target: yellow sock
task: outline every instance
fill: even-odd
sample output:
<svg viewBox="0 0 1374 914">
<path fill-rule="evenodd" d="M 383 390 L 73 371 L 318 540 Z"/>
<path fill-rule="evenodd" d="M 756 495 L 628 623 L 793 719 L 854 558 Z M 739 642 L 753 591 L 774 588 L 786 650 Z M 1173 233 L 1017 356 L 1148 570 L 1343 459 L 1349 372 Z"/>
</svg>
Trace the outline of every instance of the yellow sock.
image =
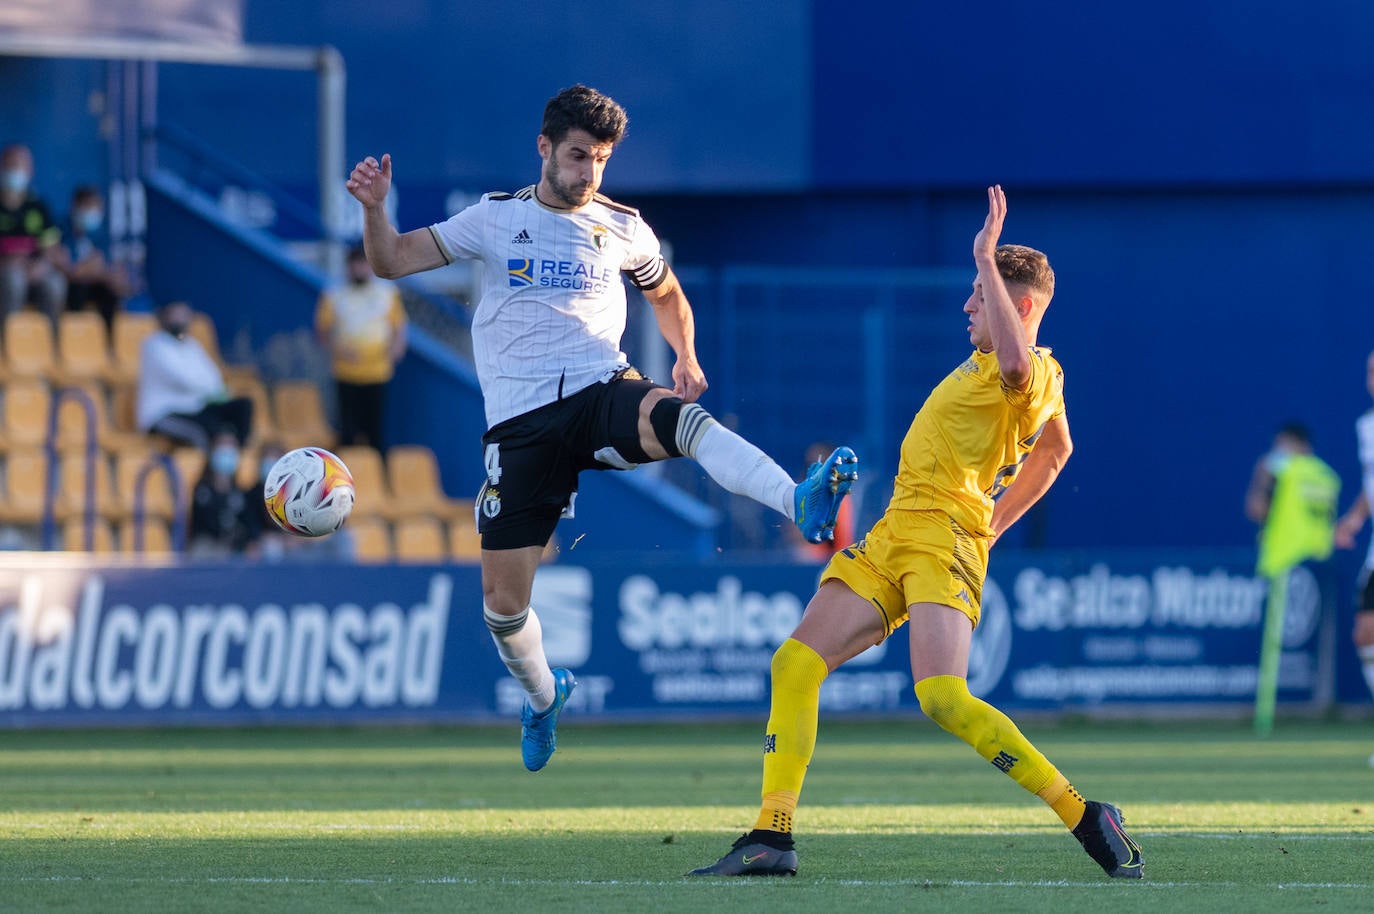
<svg viewBox="0 0 1374 914">
<path fill-rule="evenodd" d="M 754 828 L 789 833 L 805 774 L 814 750 L 818 723 L 819 690 L 829 671 L 825 662 L 813 649 L 799 641 L 788 638 L 776 651 L 772 660 L 770 713 L 765 737 L 761 812 Z"/>
<path fill-rule="evenodd" d="M 991 705 L 971 695 L 964 678 L 955 676 L 934 676 L 922 680 L 914 687 L 923 712 L 943 728 L 972 746 L 980 755 L 1027 790 L 1037 795 L 1051 807 L 1069 829 L 1080 821 L 1084 809 L 1082 797 L 1046 758 L 1030 742 L 1007 716 Z"/>
</svg>

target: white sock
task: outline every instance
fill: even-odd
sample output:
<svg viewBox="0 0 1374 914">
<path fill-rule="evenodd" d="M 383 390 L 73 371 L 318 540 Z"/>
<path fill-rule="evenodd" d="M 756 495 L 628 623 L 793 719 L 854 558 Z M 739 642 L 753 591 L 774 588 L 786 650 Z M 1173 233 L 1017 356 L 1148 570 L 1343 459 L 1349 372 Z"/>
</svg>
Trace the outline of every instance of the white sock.
<svg viewBox="0 0 1374 914">
<path fill-rule="evenodd" d="M 790 520 L 794 518 L 794 492 L 797 485 L 788 474 L 760 449 L 718 423 L 713 422 L 700 436 L 692 453 L 683 452 L 694 458 L 715 482 L 732 493 L 746 496 L 781 513 Z"/>
<path fill-rule="evenodd" d="M 1358 646 L 1358 655 L 1362 663 L 1363 674 L 1367 684 L 1372 694 L 1374 694 L 1374 645 Z"/>
<path fill-rule="evenodd" d="M 513 617 L 495 613 L 484 606 L 484 618 L 501 657 L 508 670 L 526 691 L 532 708 L 538 713 L 552 706 L 555 698 L 555 681 L 542 646 L 542 627 L 531 606 Z"/>
</svg>

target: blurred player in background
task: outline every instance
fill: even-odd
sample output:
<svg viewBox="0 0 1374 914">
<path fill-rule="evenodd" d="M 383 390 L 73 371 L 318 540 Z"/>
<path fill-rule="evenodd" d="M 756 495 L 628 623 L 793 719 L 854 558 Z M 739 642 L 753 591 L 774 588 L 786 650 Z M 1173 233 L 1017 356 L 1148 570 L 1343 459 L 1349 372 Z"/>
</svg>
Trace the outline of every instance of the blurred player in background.
<svg viewBox="0 0 1374 914">
<path fill-rule="evenodd" d="M 855 475 L 856 458 L 848 448 L 837 449 L 799 484 L 759 449 L 721 425 L 695 402 L 708 386 L 695 352 L 693 315 L 687 297 L 660 250 L 658 239 L 637 211 L 598 194 L 605 166 L 624 134 L 628 118 L 619 103 L 580 84 L 557 93 L 546 105 L 536 148 L 542 161 L 539 182 L 513 193 L 492 193 L 444 222 L 399 235 L 383 209 L 392 181 L 391 157 L 366 158 L 354 167 L 346 187 L 364 205 L 366 254 L 378 276 L 395 278 L 465 259 L 483 261 L 483 290 L 473 321 L 474 352 L 489 428 L 483 439 L 487 479 L 478 498 L 485 619 L 504 663 L 528 694 L 522 715 L 522 757 L 527 769 L 540 770 L 554 752 L 556 720 L 576 682 L 569 670 L 551 670 L 543 652 L 540 622 L 530 603 L 534 574 L 560 516 L 572 516 L 579 471 L 620 469 L 678 456 L 692 456 L 723 488 L 759 501 L 794 520 L 812 543 L 832 537 L 836 513 Z M 661 333 L 676 354 L 670 390 L 642 376 L 619 349 L 628 311 L 622 273 L 651 303 Z"/>
<path fill-rule="evenodd" d="M 1085 800 L 1004 713 L 970 694 L 966 680 L 973 627 L 977 626 L 989 548 L 1052 485 L 1072 450 L 1064 403 L 1062 370 L 1047 348 L 1035 346 L 1039 326 L 1054 291 L 1054 275 L 1044 254 L 1021 245 L 998 245 L 1007 207 L 1001 187 L 988 189 L 989 213 L 972 246 L 978 275 L 964 307 L 975 352 L 936 387 L 914 419 L 902 444 L 894 493 L 885 514 L 859 543 L 834 555 L 822 573 L 820 586 L 793 635 L 780 646 L 772 661 L 771 708 L 764 743 L 762 806 L 756 823 L 721 860 L 687 874 L 695 876 L 793 875 L 797 870 L 792 821 L 816 741 L 820 686 L 831 671 L 907 623 L 915 690 L 924 713 L 1049 806 L 1109 876 L 1140 878 L 1143 864 L 1139 847 L 1123 832 L 1120 812 L 1111 805 Z"/>
<path fill-rule="evenodd" d="M 315 319 L 317 336 L 329 352 L 336 387 L 342 445 L 365 445 L 382 451 L 386 389 L 406 348 L 406 318 L 399 292 L 393 284 L 376 279 L 361 245 L 348 250 L 346 259 L 347 281 L 323 292 L 318 301 Z"/>
<path fill-rule="evenodd" d="M 1374 407 L 1357 418 L 1355 425 L 1359 458 L 1362 470 L 1362 488 L 1354 502 L 1338 521 L 1335 531 L 1335 545 L 1341 548 L 1354 548 L 1356 537 L 1370 516 L 1374 497 Z M 1360 573 L 1358 602 L 1353 638 L 1367 684 L 1374 694 L 1374 537 L 1371 537 L 1369 548 Z M 1374 398 L 1374 351 L 1367 357 L 1367 385 L 1370 395 Z M 1374 766 L 1374 755 L 1370 761 Z"/>
</svg>

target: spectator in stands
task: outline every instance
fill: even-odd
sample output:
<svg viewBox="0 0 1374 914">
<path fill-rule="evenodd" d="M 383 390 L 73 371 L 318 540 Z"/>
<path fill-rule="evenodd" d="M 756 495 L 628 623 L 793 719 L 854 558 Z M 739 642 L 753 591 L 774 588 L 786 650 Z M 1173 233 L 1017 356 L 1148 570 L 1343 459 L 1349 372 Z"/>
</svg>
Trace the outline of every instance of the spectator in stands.
<svg viewBox="0 0 1374 914">
<path fill-rule="evenodd" d="M 55 319 L 66 301 L 66 278 L 61 268 L 65 260 L 60 230 L 53 221 L 47 204 L 30 190 L 35 166 L 28 146 L 13 144 L 0 151 L 0 317 L 22 309 L 29 301 Z"/>
<path fill-rule="evenodd" d="M 378 279 L 371 268 L 362 245 L 356 245 L 347 254 L 347 281 L 320 296 L 316 314 L 316 330 L 322 343 L 330 354 L 338 401 L 341 445 L 368 445 L 381 450 L 385 393 L 396 363 L 404 353 L 406 320 L 398 291 L 392 283 Z"/>
<path fill-rule="evenodd" d="M 193 313 L 187 302 L 176 301 L 159 306 L 157 314 L 160 329 L 147 337 L 142 346 L 136 408 L 137 425 L 142 430 L 202 449 L 208 448 L 210 435 L 225 425 L 231 426 L 241 447 L 251 430 L 252 402 L 246 398 L 229 398 L 220 369 L 199 341 L 187 333 Z"/>
<path fill-rule="evenodd" d="M 112 327 L 114 313 L 128 293 L 129 283 L 126 273 L 107 259 L 106 237 L 102 230 L 104 219 L 104 202 L 100 191 L 92 185 L 81 185 L 72 194 L 67 229 L 62 238 L 66 253 L 63 268 L 67 283 L 66 308 L 72 312 L 94 307 L 100 314 L 108 327 Z"/>
<path fill-rule="evenodd" d="M 236 479 L 241 453 L 238 435 L 234 428 L 226 426 L 215 433 L 211 443 L 204 472 L 192 491 L 188 535 L 188 553 L 195 557 L 224 557 L 243 554 L 256 544 L 260 533 L 259 504 L 262 500 L 252 490 L 238 487 Z"/>
</svg>

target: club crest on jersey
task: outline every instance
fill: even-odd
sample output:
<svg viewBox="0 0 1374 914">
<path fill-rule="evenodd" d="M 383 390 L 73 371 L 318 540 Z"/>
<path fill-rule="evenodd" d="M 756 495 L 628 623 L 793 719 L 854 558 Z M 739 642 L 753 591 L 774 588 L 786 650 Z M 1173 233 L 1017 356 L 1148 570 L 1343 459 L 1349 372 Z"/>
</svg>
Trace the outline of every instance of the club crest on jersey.
<svg viewBox="0 0 1374 914">
<path fill-rule="evenodd" d="M 533 285 L 533 260 L 517 258 L 508 260 L 509 287 L 524 287 Z"/>
<path fill-rule="evenodd" d="M 501 507 L 501 501 L 499 492 L 496 488 L 488 486 L 482 497 L 481 504 L 481 511 L 488 518 L 494 518 L 500 513 Z"/>
<path fill-rule="evenodd" d="M 603 226 L 599 225 L 594 225 L 591 231 L 591 242 L 596 249 L 600 252 L 605 250 L 609 243 L 609 234 L 607 229 Z"/>
</svg>

